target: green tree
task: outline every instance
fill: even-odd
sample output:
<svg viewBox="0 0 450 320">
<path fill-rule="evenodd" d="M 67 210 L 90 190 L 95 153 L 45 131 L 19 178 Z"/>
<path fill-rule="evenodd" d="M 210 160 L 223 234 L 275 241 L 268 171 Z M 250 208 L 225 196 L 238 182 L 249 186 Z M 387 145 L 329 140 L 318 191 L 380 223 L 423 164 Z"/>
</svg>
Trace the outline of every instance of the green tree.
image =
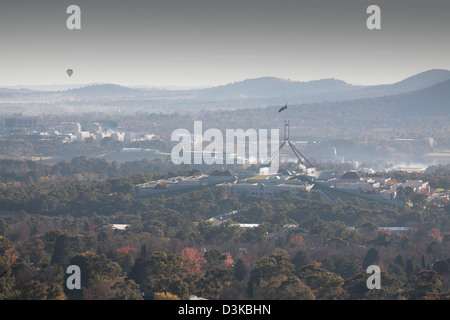
<svg viewBox="0 0 450 320">
<path fill-rule="evenodd" d="M 5 221 L 4 219 L 0 218 L 0 236 L 5 236 L 6 231 L 8 230 L 9 226 Z"/>
<path fill-rule="evenodd" d="M 122 280 L 115 283 L 111 288 L 113 293 L 111 299 L 114 300 L 143 300 L 143 298 L 141 294 L 140 295 L 140 290 L 139 285 L 136 284 L 133 280 L 129 279 L 127 280 Z"/>
<path fill-rule="evenodd" d="M 395 275 L 401 278 L 405 278 L 406 277 L 406 273 L 403 267 L 395 263 L 391 263 L 388 270 L 389 272 L 389 274 Z"/>
<path fill-rule="evenodd" d="M 17 294 L 16 290 L 14 288 L 15 284 L 15 280 L 14 276 L 11 271 L 11 264 L 5 259 L 0 255 L 0 300 L 2 300 L 13 299 Z"/>
<path fill-rule="evenodd" d="M 49 284 L 46 291 L 47 296 L 47 300 L 66 300 L 67 298 L 64 292 L 64 289 L 62 284 L 63 282 L 62 280 L 60 283 L 56 283 L 54 282 Z"/>
<path fill-rule="evenodd" d="M 177 275 L 173 275 L 173 276 L 161 278 L 155 281 L 151 289 L 152 291 L 157 292 L 164 292 L 173 294 L 184 300 L 188 299 L 189 291 L 189 285 L 182 279 Z"/>
<path fill-rule="evenodd" d="M 301 250 L 297 252 L 292 260 L 293 265 L 294 264 L 296 269 L 298 269 L 306 265 L 314 263 L 313 262 L 308 253 L 304 250 Z"/>
<path fill-rule="evenodd" d="M 449 274 L 450 272 L 450 264 L 445 260 L 439 260 L 441 261 L 436 261 L 433 265 L 432 269 L 438 273 L 440 275 L 444 276 Z"/>
<path fill-rule="evenodd" d="M 39 282 L 41 281 L 36 280 L 32 280 L 28 282 L 27 282 L 23 289 L 21 291 L 20 298 L 23 300 L 46 300 L 47 298 L 47 294 L 48 286 L 44 283 Z"/>
<path fill-rule="evenodd" d="M 131 270 L 128 275 L 129 278 L 133 280 L 138 284 L 143 285 L 147 280 L 150 277 L 151 271 L 149 268 L 149 264 L 147 259 L 142 257 L 139 257 L 139 258 L 135 260 L 135 263 L 131 269 Z"/>
<path fill-rule="evenodd" d="M 409 277 L 413 274 L 414 270 L 413 264 L 411 260 L 409 258 L 406 262 L 405 267 L 405 272 L 408 277 Z"/>
<path fill-rule="evenodd" d="M 81 290 L 67 290 L 66 293 L 69 299 L 74 299 L 87 298 L 92 297 L 100 299 L 107 298 L 107 299 L 111 298 L 113 294 L 111 288 L 111 287 L 116 281 L 120 280 L 120 275 L 122 271 L 119 265 L 106 257 L 104 254 L 87 253 L 85 254 L 79 254 L 70 259 L 70 265 L 75 265 L 80 268 L 81 276 Z"/>
<path fill-rule="evenodd" d="M 381 272 L 381 289 L 368 289 L 367 284 L 367 280 L 370 275 L 366 271 L 362 271 L 351 278 L 347 279 L 344 284 L 344 288 L 348 294 L 348 299 L 353 300 L 391 300 L 404 299 L 404 296 L 402 288 L 402 280 L 398 277 L 394 275 L 390 275 L 384 272 Z"/>
<path fill-rule="evenodd" d="M 394 263 L 398 265 L 403 268 L 405 267 L 405 265 L 403 259 L 401 255 L 398 255 L 395 260 Z"/>
<path fill-rule="evenodd" d="M 263 300 L 315 300 L 315 296 L 309 287 L 304 284 L 298 277 L 292 275 L 283 280 L 274 280 L 270 282 L 266 285 L 258 289 L 255 298 Z"/>
<path fill-rule="evenodd" d="M 311 264 L 301 268 L 296 271 L 296 276 L 311 289 L 312 292 L 317 299 L 325 300 L 342 299 L 346 297 L 346 293 L 343 289 L 344 281 L 340 276 L 334 273 L 328 271 L 324 269 Z"/>
<path fill-rule="evenodd" d="M 367 269 L 369 265 L 375 265 L 378 263 L 379 259 L 379 254 L 378 250 L 374 249 L 375 248 L 370 248 L 366 254 L 366 255 L 362 263 L 362 265 L 363 269 Z"/>
<path fill-rule="evenodd" d="M 35 236 L 24 243 L 21 249 L 22 254 L 29 258 L 30 263 L 33 263 L 37 265 L 46 265 L 50 264 L 51 259 L 51 255 L 47 249 L 44 242 L 41 237 Z"/>
<path fill-rule="evenodd" d="M 248 270 L 244 262 L 240 257 L 236 262 L 233 271 L 234 269 L 234 275 L 236 279 L 240 281 L 244 280 L 248 273 Z"/>
<path fill-rule="evenodd" d="M 286 251 L 279 251 L 281 252 L 274 253 L 266 257 L 260 259 L 255 262 L 253 270 L 252 269 L 250 273 L 250 277 L 247 290 L 250 297 L 252 297 L 255 291 L 258 287 L 263 286 L 272 280 L 280 276 L 289 276 L 294 270 L 295 266 L 291 262 L 289 256 Z"/>
<path fill-rule="evenodd" d="M 405 284 L 405 292 L 409 299 L 414 300 L 422 299 L 431 294 L 436 294 L 441 292 L 443 285 L 441 276 L 437 272 L 429 270 L 421 270 L 415 275 L 410 278 Z"/>
<path fill-rule="evenodd" d="M 218 268 L 223 262 L 226 258 L 226 256 L 216 249 L 212 249 L 205 252 L 205 258 L 207 262 L 209 268 L 214 269 L 214 268 Z"/>
<path fill-rule="evenodd" d="M 195 283 L 195 287 L 194 291 L 198 296 L 207 297 L 211 297 L 217 299 L 224 287 L 229 286 L 235 278 L 234 279 L 233 271 L 229 269 L 213 269 L 211 270 L 207 270 L 204 277 L 199 277 Z"/>
<path fill-rule="evenodd" d="M 426 269 L 426 266 L 425 257 L 426 256 L 422 255 L 421 262 L 421 269 Z M 427 249 L 427 251 L 429 247 L 430 248 L 429 246 Z"/>
<path fill-rule="evenodd" d="M 339 275 L 344 279 L 348 279 L 356 274 L 361 271 L 361 266 L 354 262 L 346 258 L 338 258 L 334 263 L 334 270 L 333 272 Z"/>
<path fill-rule="evenodd" d="M 55 240 L 53 254 L 51 259 L 51 263 L 57 264 L 61 266 L 67 266 L 72 254 L 70 239 L 68 235 L 64 234 L 60 234 Z"/>
<path fill-rule="evenodd" d="M 129 278 L 134 280 L 138 284 L 139 284 L 144 291 L 152 288 L 152 279 L 159 278 L 169 277 L 173 275 L 178 274 L 181 270 L 181 262 L 179 257 L 172 255 L 168 255 L 164 252 L 154 252 L 146 258 L 140 257 L 136 260 L 128 276 Z"/>
</svg>

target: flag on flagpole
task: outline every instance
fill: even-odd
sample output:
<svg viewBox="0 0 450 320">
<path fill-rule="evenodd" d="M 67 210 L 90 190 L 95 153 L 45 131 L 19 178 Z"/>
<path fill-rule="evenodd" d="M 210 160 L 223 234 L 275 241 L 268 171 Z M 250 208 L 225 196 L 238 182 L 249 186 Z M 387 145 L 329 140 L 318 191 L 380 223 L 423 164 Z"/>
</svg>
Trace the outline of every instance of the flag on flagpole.
<svg viewBox="0 0 450 320">
<path fill-rule="evenodd" d="M 279 109 L 279 112 L 283 111 L 283 110 L 287 109 L 287 104 L 285 105 Z"/>
</svg>

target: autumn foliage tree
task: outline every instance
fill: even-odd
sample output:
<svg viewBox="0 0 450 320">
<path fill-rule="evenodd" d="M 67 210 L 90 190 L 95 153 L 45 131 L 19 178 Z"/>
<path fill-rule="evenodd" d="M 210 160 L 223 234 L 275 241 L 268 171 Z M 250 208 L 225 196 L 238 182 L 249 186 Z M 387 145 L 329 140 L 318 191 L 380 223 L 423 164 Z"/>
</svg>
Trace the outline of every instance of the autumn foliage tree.
<svg viewBox="0 0 450 320">
<path fill-rule="evenodd" d="M 117 247 L 116 253 L 119 260 L 124 258 L 127 254 L 131 254 L 135 252 L 136 251 L 135 248 L 134 248 L 130 246 L 126 246 L 118 248 Z"/>
<path fill-rule="evenodd" d="M 134 263 L 134 255 L 136 251 L 136 249 L 130 246 L 126 246 L 118 248 L 117 248 L 116 252 L 116 256 L 119 263 L 123 270 L 130 270 Z"/>
<path fill-rule="evenodd" d="M 8 248 L 10 249 L 5 250 L 4 256 L 5 256 L 7 262 L 11 265 L 17 260 L 18 256 L 18 255 L 13 248 Z"/>
<path fill-rule="evenodd" d="M 171 293 L 165 292 L 156 292 L 154 295 L 154 300 L 179 300 L 181 299 L 177 296 Z"/>
<path fill-rule="evenodd" d="M 185 270 L 190 274 L 195 275 L 204 275 L 204 267 L 207 261 L 206 261 L 204 253 L 194 248 L 187 247 L 182 250 L 181 255 L 181 267 Z"/>
<path fill-rule="evenodd" d="M 442 234 L 441 236 L 440 230 L 436 228 L 432 228 L 429 232 L 428 235 L 433 238 L 439 242 L 442 242 L 443 238 Z"/>
<path fill-rule="evenodd" d="M 300 235 L 294 235 L 296 236 L 292 236 L 289 241 L 289 245 L 290 247 L 294 247 L 301 248 L 304 244 L 304 240 L 302 236 Z"/>
</svg>

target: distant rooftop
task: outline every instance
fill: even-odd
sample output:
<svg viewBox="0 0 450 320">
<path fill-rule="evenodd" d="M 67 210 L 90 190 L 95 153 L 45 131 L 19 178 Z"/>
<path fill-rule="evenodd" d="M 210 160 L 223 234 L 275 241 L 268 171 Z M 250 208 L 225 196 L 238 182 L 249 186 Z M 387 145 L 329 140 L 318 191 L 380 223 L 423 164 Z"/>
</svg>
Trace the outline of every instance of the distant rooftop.
<svg viewBox="0 0 450 320">
<path fill-rule="evenodd" d="M 216 170 L 209 175 L 211 176 L 228 176 L 228 177 L 232 176 L 232 175 L 229 170 L 222 171 Z"/>
<path fill-rule="evenodd" d="M 355 172 L 351 171 L 346 172 L 342 177 L 341 175 L 341 179 L 354 179 L 358 180 L 360 179 L 359 175 Z"/>
<path fill-rule="evenodd" d="M 121 230 L 125 230 L 127 226 L 128 228 L 129 224 L 112 224 L 112 228 L 114 229 Z"/>
</svg>

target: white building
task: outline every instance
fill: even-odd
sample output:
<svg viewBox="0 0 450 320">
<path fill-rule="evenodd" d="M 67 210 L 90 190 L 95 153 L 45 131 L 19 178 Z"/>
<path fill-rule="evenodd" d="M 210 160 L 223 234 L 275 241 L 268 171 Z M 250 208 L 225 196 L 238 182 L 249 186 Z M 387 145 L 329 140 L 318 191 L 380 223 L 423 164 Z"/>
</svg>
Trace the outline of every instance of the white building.
<svg viewBox="0 0 450 320">
<path fill-rule="evenodd" d="M 124 141 L 124 134 L 119 132 L 114 132 L 111 134 L 111 138 L 112 138 L 117 141 Z"/>
<path fill-rule="evenodd" d="M 75 135 L 71 133 L 61 133 L 57 131 L 53 131 L 51 132 L 47 132 L 47 137 L 50 139 L 58 140 L 68 142 L 72 142 L 76 140 L 77 139 Z"/>
<path fill-rule="evenodd" d="M 429 194 L 431 190 L 428 182 L 425 182 L 421 180 L 406 180 L 406 182 L 401 184 L 401 186 L 405 188 L 408 187 L 412 188 L 416 193 L 427 193 Z"/>
<path fill-rule="evenodd" d="M 80 131 L 75 134 L 77 140 L 81 141 L 91 138 L 92 134 L 88 131 Z"/>
<path fill-rule="evenodd" d="M 134 132 L 125 132 L 123 135 L 123 141 L 126 141 L 130 142 L 140 140 L 140 135 L 138 133 Z"/>
<path fill-rule="evenodd" d="M 380 193 L 381 198 L 384 200 L 394 200 L 397 194 L 396 189 L 397 188 L 391 188 L 389 189 L 381 190 Z"/>
<path fill-rule="evenodd" d="M 112 133 L 111 131 L 106 131 L 108 132 L 100 132 L 95 134 L 94 136 L 97 141 L 100 141 L 104 139 L 104 138 L 111 137 Z"/>
</svg>

